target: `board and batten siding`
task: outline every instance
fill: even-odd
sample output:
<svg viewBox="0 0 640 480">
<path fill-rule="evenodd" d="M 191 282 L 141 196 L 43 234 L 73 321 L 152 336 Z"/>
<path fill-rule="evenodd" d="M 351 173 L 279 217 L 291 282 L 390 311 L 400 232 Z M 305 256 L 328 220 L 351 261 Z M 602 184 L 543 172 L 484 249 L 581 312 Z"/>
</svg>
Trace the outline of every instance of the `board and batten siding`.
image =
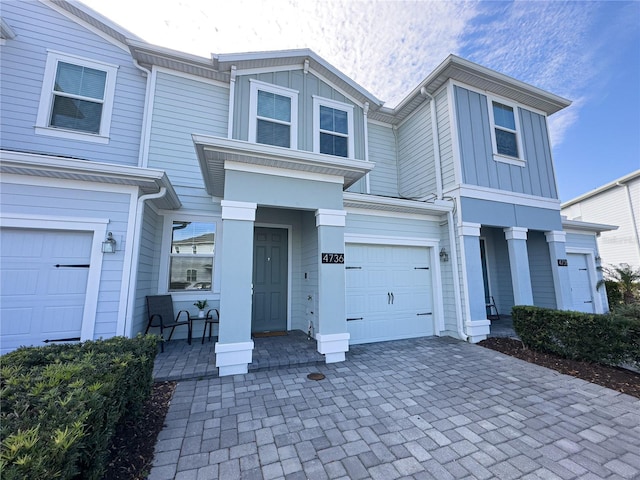
<svg viewBox="0 0 640 480">
<path fill-rule="evenodd" d="M 393 196 L 398 196 L 398 182 L 397 161 L 395 147 L 395 136 L 390 125 L 388 127 L 377 124 L 368 124 L 369 160 L 375 164 L 374 169 L 369 173 L 370 181 L 370 193 L 374 195 Z"/>
<path fill-rule="evenodd" d="M 108 229 L 118 241 L 117 251 L 116 255 L 104 255 L 102 262 L 102 269 L 95 323 L 94 339 L 116 335 L 117 320 L 119 313 L 124 264 L 124 251 L 128 246 L 124 243 L 127 233 L 131 196 L 137 194 L 137 189 L 133 187 L 116 187 L 122 192 L 112 192 L 92 189 L 92 184 L 83 184 L 82 188 L 71 188 L 67 186 L 44 186 L 36 184 L 12 183 L 5 179 L 0 192 L 0 201 L 4 214 L 16 214 L 46 216 L 53 218 L 67 218 L 71 217 L 109 219 Z M 131 193 L 125 193 L 128 188 Z M 37 230 L 37 223 L 33 226 Z"/>
<path fill-rule="evenodd" d="M 534 305 L 541 307 L 555 309 L 556 308 L 556 300 L 549 248 L 544 232 L 536 231 L 529 231 L 527 235 L 527 248 Z"/>
<path fill-rule="evenodd" d="M 182 188 L 190 188 L 189 194 L 180 197 L 186 209 L 205 200 L 197 198 L 206 196 L 202 174 L 197 158 L 191 134 L 201 134 L 227 138 L 228 106 L 229 89 L 211 83 L 183 76 L 172 75 L 164 72 L 158 72 L 156 78 L 148 161 L 148 167 L 165 170 L 177 192 Z"/>
<path fill-rule="evenodd" d="M 494 160 L 487 96 L 455 85 L 455 104 L 461 161 L 462 183 L 555 199 L 558 198 L 551 157 L 551 153 L 545 117 L 520 107 L 518 109 L 520 123 L 519 127 L 525 164 L 523 167 Z"/>
<path fill-rule="evenodd" d="M 417 198 L 436 193 L 436 183 L 434 153 L 430 108 L 429 103 L 425 102 L 406 120 L 398 127 L 398 154 L 399 176 L 399 195 L 406 198 Z"/>
<path fill-rule="evenodd" d="M 16 2 L 10 1 L 2 3 L 2 18 L 17 33 L 15 38 L 6 40 L 2 47 L 2 81 L 0 85 L 0 96 L 2 100 L 2 113 L 0 117 L 1 145 L 3 149 L 44 153 L 117 164 L 137 166 L 138 162 L 146 84 L 146 79 L 143 73 L 135 67 L 129 52 L 109 42 L 42 3 L 34 1 Z M 109 143 L 103 144 L 36 134 L 35 130 L 48 49 L 63 53 L 118 66 Z"/>
<path fill-rule="evenodd" d="M 354 159 L 364 159 L 364 110 L 334 88 L 311 73 L 304 74 L 302 69 L 296 70 L 264 73 L 248 75 L 238 75 L 236 80 L 233 128 L 233 138 L 248 141 L 248 129 L 250 114 L 250 78 L 263 82 L 298 91 L 298 150 L 313 151 L 313 95 L 333 100 L 354 106 L 353 118 L 354 124 Z"/>
<path fill-rule="evenodd" d="M 456 184 L 453 143 L 451 129 L 451 119 L 449 111 L 449 99 L 447 90 L 445 88 L 435 96 L 438 134 L 440 153 L 441 172 L 443 189 L 447 190 L 454 187 Z"/>
</svg>

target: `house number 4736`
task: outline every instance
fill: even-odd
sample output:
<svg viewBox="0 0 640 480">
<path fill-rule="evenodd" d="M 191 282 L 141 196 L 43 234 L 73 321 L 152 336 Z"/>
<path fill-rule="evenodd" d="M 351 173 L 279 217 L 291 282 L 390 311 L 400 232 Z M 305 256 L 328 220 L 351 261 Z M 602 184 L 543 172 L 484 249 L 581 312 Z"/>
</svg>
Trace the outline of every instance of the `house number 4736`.
<svg viewBox="0 0 640 480">
<path fill-rule="evenodd" d="M 322 253 L 321 258 L 323 264 L 344 264 L 344 254 L 342 253 Z"/>
</svg>

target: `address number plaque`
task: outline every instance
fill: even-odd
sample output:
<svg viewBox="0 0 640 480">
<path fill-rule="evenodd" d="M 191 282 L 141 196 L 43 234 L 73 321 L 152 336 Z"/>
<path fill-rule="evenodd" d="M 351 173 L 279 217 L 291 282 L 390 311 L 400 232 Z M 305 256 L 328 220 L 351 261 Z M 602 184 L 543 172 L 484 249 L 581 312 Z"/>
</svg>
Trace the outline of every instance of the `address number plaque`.
<svg viewBox="0 0 640 480">
<path fill-rule="evenodd" d="M 322 253 L 321 256 L 321 262 L 324 264 L 344 264 L 344 253 Z"/>
</svg>

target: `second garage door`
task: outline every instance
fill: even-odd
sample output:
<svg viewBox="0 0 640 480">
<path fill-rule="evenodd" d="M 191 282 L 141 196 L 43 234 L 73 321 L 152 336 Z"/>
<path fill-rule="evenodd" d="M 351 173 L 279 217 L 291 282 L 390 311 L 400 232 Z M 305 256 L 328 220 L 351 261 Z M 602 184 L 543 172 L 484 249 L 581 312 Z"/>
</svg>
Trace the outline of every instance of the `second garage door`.
<svg viewBox="0 0 640 480">
<path fill-rule="evenodd" d="M 351 344 L 355 344 L 434 335 L 432 279 L 428 247 L 356 244 L 346 244 L 346 301 L 347 325 Z"/>
<path fill-rule="evenodd" d="M 1 335 L 1 354 L 25 345 L 41 346 L 51 342 L 80 340 L 93 234 L 86 232 L 0 228 L 1 255 L 0 275 L 2 286 L 0 297 Z"/>
</svg>

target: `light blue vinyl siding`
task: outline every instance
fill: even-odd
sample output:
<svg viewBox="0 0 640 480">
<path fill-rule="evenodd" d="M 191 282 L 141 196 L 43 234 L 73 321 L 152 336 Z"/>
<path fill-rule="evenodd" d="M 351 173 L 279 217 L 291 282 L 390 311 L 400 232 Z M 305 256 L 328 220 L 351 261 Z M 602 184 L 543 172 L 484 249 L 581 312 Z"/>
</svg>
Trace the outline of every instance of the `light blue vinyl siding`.
<svg viewBox="0 0 640 480">
<path fill-rule="evenodd" d="M 235 86 L 235 99 L 233 129 L 233 139 L 248 140 L 248 127 L 250 115 L 249 109 L 250 93 L 250 78 L 263 82 L 298 91 L 298 150 L 313 151 L 313 95 L 318 96 L 354 106 L 354 159 L 364 159 L 364 114 L 362 108 L 356 105 L 334 88 L 311 73 L 304 74 L 302 70 L 295 70 L 291 71 L 271 72 L 251 75 L 238 75 Z"/>
<path fill-rule="evenodd" d="M 452 134 L 451 131 L 451 118 L 449 112 L 449 102 L 447 90 L 445 88 L 435 96 L 436 104 L 436 110 L 440 155 L 443 189 L 448 189 L 454 187 L 456 183 L 455 172 Z"/>
<path fill-rule="evenodd" d="M 544 231 L 557 231 L 562 229 L 561 222 L 561 218 L 559 210 L 541 208 L 508 203 L 462 197 L 460 206 L 463 221 L 493 226 L 506 227 L 511 227 L 515 226 Z"/>
<path fill-rule="evenodd" d="M 371 216 L 364 214 L 348 212 L 346 222 L 345 233 L 380 236 L 394 237 L 398 236 L 431 239 L 440 239 L 440 231 L 439 222 L 416 220 L 402 218 L 382 216 Z"/>
<path fill-rule="evenodd" d="M 523 147 L 525 166 L 521 167 L 494 160 L 491 136 L 487 96 L 456 86 L 454 90 L 460 153 L 462 178 L 462 183 L 555 199 L 558 198 L 551 157 L 551 153 L 545 117 L 522 108 L 518 108 L 520 138 Z"/>
<path fill-rule="evenodd" d="M 2 17 L 16 33 L 16 38 L 7 40 L 2 47 L 0 96 L 2 114 L 0 118 L 1 148 L 66 156 L 117 164 L 138 165 L 146 81 L 144 74 L 135 67 L 128 51 L 120 48 L 39 2 L 33 1 L 9 1 L 2 4 Z M 34 128 L 36 124 L 48 49 L 118 66 L 109 144 L 100 144 L 36 134 Z"/>
<path fill-rule="evenodd" d="M 159 261 L 160 263 L 163 218 L 156 213 L 155 210 L 145 203 L 143 219 L 141 228 L 140 247 L 140 252 L 138 258 L 138 274 L 135 292 L 136 297 L 133 318 L 132 334 L 144 333 L 148 322 L 145 296 L 149 295 L 153 295 L 157 293 L 158 276 Z"/>
<path fill-rule="evenodd" d="M 89 189 L 76 189 L 51 186 L 47 187 L 3 182 L 0 192 L 0 202 L 4 214 L 14 213 L 67 218 L 73 216 L 89 219 L 109 219 L 108 229 L 120 243 L 116 255 L 105 255 L 102 261 L 102 269 L 95 323 L 94 338 L 115 336 L 120 304 L 120 294 L 122 285 L 124 265 L 124 250 L 130 246 L 122 243 L 127 234 L 130 200 L 132 194 L 136 194 L 136 189 L 131 186 L 131 194 L 127 193 L 96 191 Z"/>
<path fill-rule="evenodd" d="M 527 237 L 527 247 L 534 304 L 540 307 L 556 309 L 556 302 L 555 291 L 551 266 L 549 247 L 545 237 L 544 232 L 536 231 L 529 231 Z"/>
<path fill-rule="evenodd" d="M 369 160 L 375 164 L 374 168 L 370 173 L 370 193 L 374 195 L 393 196 L 398 196 L 397 162 L 395 148 L 395 138 L 391 126 L 387 127 L 376 124 L 368 124 L 369 146 Z"/>
<path fill-rule="evenodd" d="M 399 175 L 399 195 L 406 198 L 417 198 L 436 193 L 436 184 L 434 154 L 429 102 L 424 102 L 398 129 L 398 153 Z"/>
<path fill-rule="evenodd" d="M 227 137 L 228 101 L 229 89 L 206 82 L 180 76 L 158 72 L 156 80 L 150 140 L 148 167 L 165 170 L 181 199 L 185 208 L 202 207 L 209 200 L 204 190 L 204 183 L 191 136 L 195 133 L 223 137 Z"/>
</svg>

